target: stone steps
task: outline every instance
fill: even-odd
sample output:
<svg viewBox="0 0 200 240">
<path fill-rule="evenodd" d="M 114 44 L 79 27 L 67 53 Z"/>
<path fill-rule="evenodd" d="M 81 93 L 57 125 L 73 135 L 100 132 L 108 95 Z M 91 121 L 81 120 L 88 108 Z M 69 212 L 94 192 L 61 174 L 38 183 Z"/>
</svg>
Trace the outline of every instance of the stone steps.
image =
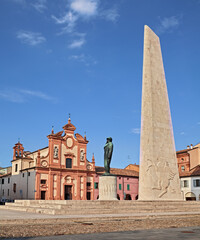
<svg viewBox="0 0 200 240">
<path fill-rule="evenodd" d="M 17 200 L 13 203 L 6 203 L 5 208 L 6 209 L 36 213 L 50 214 L 75 215 L 101 214 L 119 214 L 138 213 L 175 212 L 200 212 L 200 202 L 191 202 L 181 201 L 177 202 L 169 201 L 154 201 L 156 202 L 150 201 L 77 201 L 69 200 L 71 201 L 59 200 Z"/>
</svg>

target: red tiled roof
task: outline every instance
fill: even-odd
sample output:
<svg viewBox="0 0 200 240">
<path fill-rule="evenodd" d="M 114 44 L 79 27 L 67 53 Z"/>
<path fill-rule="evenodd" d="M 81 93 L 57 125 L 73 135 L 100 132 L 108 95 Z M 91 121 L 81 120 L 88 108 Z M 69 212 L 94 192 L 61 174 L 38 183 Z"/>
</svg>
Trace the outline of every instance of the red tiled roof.
<svg viewBox="0 0 200 240">
<path fill-rule="evenodd" d="M 116 168 L 110 168 L 110 173 L 115 175 L 126 176 L 139 177 L 139 173 L 133 170 L 120 169 Z M 97 174 L 103 174 L 105 172 L 105 168 L 103 167 L 96 166 L 95 169 Z"/>
<path fill-rule="evenodd" d="M 199 165 L 195 167 L 188 172 L 182 172 L 179 174 L 181 178 L 182 177 L 196 176 L 200 176 L 200 165 Z"/>
<path fill-rule="evenodd" d="M 11 175 L 11 173 L 6 173 L 8 174 L 0 175 L 0 178 L 5 177 Z"/>
<path fill-rule="evenodd" d="M 197 147 L 192 147 L 194 148 L 185 149 L 177 151 L 176 152 L 177 154 L 181 153 L 185 153 L 194 149 L 199 148 Z"/>
</svg>

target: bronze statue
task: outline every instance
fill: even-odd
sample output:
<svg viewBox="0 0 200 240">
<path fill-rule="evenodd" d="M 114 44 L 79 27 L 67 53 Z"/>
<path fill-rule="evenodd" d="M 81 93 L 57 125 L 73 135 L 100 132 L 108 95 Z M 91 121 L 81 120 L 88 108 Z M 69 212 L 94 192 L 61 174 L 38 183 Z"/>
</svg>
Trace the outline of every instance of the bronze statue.
<svg viewBox="0 0 200 240">
<path fill-rule="evenodd" d="M 110 175 L 110 165 L 112 156 L 113 148 L 112 138 L 110 136 L 109 138 L 108 136 L 107 141 L 104 147 L 104 165 L 105 171 L 104 175 Z"/>
</svg>

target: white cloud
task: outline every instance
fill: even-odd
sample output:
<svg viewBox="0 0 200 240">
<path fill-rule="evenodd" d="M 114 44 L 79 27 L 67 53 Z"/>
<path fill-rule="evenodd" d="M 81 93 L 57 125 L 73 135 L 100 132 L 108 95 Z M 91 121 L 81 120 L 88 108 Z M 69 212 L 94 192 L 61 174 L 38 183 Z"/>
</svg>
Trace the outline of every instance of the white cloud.
<svg viewBox="0 0 200 240">
<path fill-rule="evenodd" d="M 103 10 L 100 15 L 107 20 L 114 22 L 116 22 L 119 17 L 119 14 L 116 8 L 112 8 L 112 9 Z"/>
<path fill-rule="evenodd" d="M 27 44 L 33 46 L 40 44 L 46 41 L 45 37 L 40 33 L 27 31 L 19 31 L 17 34 L 17 38 L 21 40 L 22 42 Z"/>
<path fill-rule="evenodd" d="M 84 38 L 81 38 L 77 40 L 73 40 L 71 44 L 69 45 L 67 46 L 72 49 L 75 48 L 81 48 L 85 43 L 86 42 Z"/>
<path fill-rule="evenodd" d="M 130 130 L 132 131 L 131 132 L 135 134 L 140 134 L 140 128 L 134 128 Z"/>
<path fill-rule="evenodd" d="M 160 34 L 165 32 L 168 31 L 168 32 L 173 30 L 179 26 L 180 24 L 180 17 L 176 16 L 172 16 L 167 18 L 166 16 L 164 19 L 161 20 L 160 18 L 160 23 L 158 27 L 157 28 L 157 32 Z"/>
<path fill-rule="evenodd" d="M 10 102 L 18 103 L 22 103 L 25 102 L 31 98 L 39 98 L 44 100 L 56 102 L 56 99 L 40 91 L 35 91 L 24 89 L 14 89 L 16 90 L 10 89 L 12 90 L 8 90 L 0 91 L 0 98 L 1 98 Z"/>
<path fill-rule="evenodd" d="M 63 16 L 59 18 L 58 18 L 53 15 L 52 16 L 52 17 L 55 21 L 56 24 L 66 24 L 66 26 L 62 28 L 61 32 L 58 34 L 71 33 L 73 32 L 76 25 L 76 21 L 78 20 L 78 17 L 70 11 L 68 12 Z"/>
<path fill-rule="evenodd" d="M 59 18 L 58 18 L 53 15 L 52 16 L 52 17 L 55 21 L 57 24 L 73 23 L 77 20 L 77 16 L 76 16 L 70 11 L 68 12 L 63 16 Z"/>
<path fill-rule="evenodd" d="M 39 91 L 26 90 L 22 89 L 18 91 L 21 92 L 23 94 L 31 96 L 36 97 L 47 100 L 52 100 L 52 97 L 49 96 Z"/>
<path fill-rule="evenodd" d="M 116 7 L 115 7 L 108 9 L 99 8 L 100 2 L 99 0 L 71 0 L 68 2 L 70 2 L 67 6 L 66 13 L 59 16 L 58 18 L 54 15 L 51 16 L 55 23 L 62 26 L 59 33 L 57 35 L 67 34 L 68 35 L 73 39 L 71 43 L 67 46 L 72 49 L 75 48 L 80 48 L 86 43 L 85 36 L 79 36 L 78 35 L 77 30 L 78 22 L 83 21 L 88 21 L 94 18 L 94 17 L 98 17 L 109 21 L 116 22 L 119 16 L 118 12 Z M 79 39 L 75 38 L 78 36 L 80 38 Z"/>
<path fill-rule="evenodd" d="M 185 132 L 182 131 L 180 134 L 181 135 L 185 135 Z"/>
<path fill-rule="evenodd" d="M 10 102 L 19 103 L 20 103 L 24 102 L 24 100 L 23 96 L 22 96 L 14 91 L 1 91 L 0 94 L 0 98 L 6 100 Z"/>
<path fill-rule="evenodd" d="M 46 0 L 37 0 L 37 1 L 32 4 L 31 4 L 37 11 L 41 13 L 47 8 L 46 4 Z"/>
<path fill-rule="evenodd" d="M 97 14 L 98 2 L 98 0 L 73 0 L 70 5 L 70 8 L 75 12 L 83 16 L 89 17 L 93 16 Z"/>
<path fill-rule="evenodd" d="M 85 54 L 81 54 L 79 55 L 74 55 L 70 56 L 70 57 L 69 59 L 83 63 L 87 66 L 96 65 L 97 63 L 97 61 L 90 56 L 86 56 Z"/>
</svg>

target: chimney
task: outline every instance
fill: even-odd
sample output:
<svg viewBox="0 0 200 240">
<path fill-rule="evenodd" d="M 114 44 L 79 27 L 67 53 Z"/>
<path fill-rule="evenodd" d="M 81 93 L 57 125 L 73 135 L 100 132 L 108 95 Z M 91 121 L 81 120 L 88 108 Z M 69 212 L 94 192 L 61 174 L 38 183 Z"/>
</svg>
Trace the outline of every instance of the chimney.
<svg viewBox="0 0 200 240">
<path fill-rule="evenodd" d="M 193 149 L 193 144 L 192 145 L 191 143 L 190 148 Z"/>
<path fill-rule="evenodd" d="M 187 149 L 190 149 L 190 146 L 188 144 Z"/>
</svg>

